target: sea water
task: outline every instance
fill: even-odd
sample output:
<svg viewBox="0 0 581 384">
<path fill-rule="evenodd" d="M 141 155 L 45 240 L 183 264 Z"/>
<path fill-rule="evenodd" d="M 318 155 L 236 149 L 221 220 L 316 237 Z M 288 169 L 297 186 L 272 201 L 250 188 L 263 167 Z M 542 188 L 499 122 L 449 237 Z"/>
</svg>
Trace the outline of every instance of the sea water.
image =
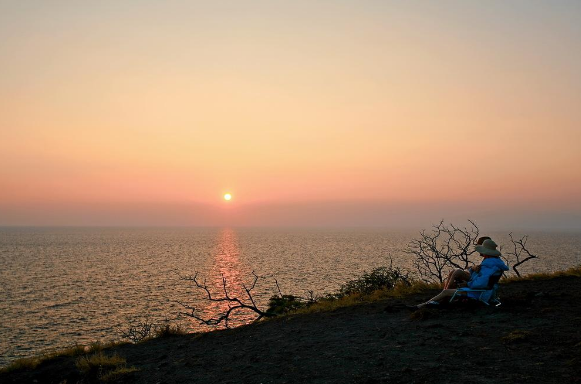
<svg viewBox="0 0 581 384">
<path fill-rule="evenodd" d="M 259 277 L 251 295 L 264 310 L 270 296 L 278 292 L 306 296 L 310 290 L 317 296 L 336 291 L 344 282 L 376 267 L 392 264 L 412 270 L 412 257 L 404 251 L 410 240 L 418 237 L 418 231 L 366 229 L 272 229 L 195 228 L 0 228 L 0 367 L 17 358 L 32 356 L 48 350 L 120 339 L 123 331 L 136 321 L 179 324 L 188 331 L 201 331 L 209 328 L 182 314 L 190 312 L 192 306 L 205 318 L 210 318 L 225 307 L 223 303 L 207 303 L 203 290 L 195 287 L 190 278 L 197 274 L 197 282 L 207 286 L 216 298 L 223 294 L 224 281 L 230 296 L 245 297 L 244 286 L 249 289 L 254 282 L 254 273 Z M 581 264 L 581 234 L 577 232 L 530 232 L 528 248 L 540 257 L 521 267 L 523 273 L 560 270 Z M 491 234 L 499 244 L 509 245 L 508 233 Z M 237 317 L 240 323 L 251 321 L 253 316 L 250 312 Z"/>
</svg>

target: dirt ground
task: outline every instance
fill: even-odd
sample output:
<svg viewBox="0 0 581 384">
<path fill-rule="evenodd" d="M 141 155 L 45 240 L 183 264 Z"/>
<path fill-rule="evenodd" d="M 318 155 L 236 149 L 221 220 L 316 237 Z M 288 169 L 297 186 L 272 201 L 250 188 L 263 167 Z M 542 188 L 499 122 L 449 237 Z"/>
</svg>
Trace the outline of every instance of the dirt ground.
<svg viewBox="0 0 581 384">
<path fill-rule="evenodd" d="M 581 383 L 581 278 L 561 277 L 550 280 L 513 282 L 501 285 L 500 294 L 503 304 L 497 308 L 468 305 L 460 305 L 447 308 L 410 311 L 400 304 L 417 304 L 429 297 L 409 297 L 403 301 L 391 300 L 340 309 L 333 312 L 303 315 L 277 319 L 241 328 L 198 335 L 173 336 L 115 348 L 116 352 L 127 359 L 128 366 L 135 366 L 139 370 L 123 376 L 122 382 L 143 383 L 469 383 Z M 73 358 L 60 358 L 42 364 L 34 370 L 0 374 L 0 383 L 75 383 L 81 380 Z"/>
</svg>

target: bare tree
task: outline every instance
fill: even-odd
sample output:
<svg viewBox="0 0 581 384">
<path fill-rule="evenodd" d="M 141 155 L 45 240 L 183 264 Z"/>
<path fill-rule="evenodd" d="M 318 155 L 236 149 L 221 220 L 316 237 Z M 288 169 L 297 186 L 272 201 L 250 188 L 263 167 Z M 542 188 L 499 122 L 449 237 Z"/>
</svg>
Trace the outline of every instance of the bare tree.
<svg viewBox="0 0 581 384">
<path fill-rule="evenodd" d="M 452 224 L 446 225 L 443 220 L 438 225 L 434 225 L 429 233 L 423 229 L 420 233 L 420 238 L 411 240 L 404 252 L 415 256 L 414 265 L 421 278 L 427 281 L 434 281 L 443 282 L 445 275 L 445 269 L 454 268 L 466 269 L 471 263 L 470 256 L 475 253 L 474 246 L 479 236 L 479 228 L 473 221 L 469 220 L 470 226 L 462 228 Z"/>
<path fill-rule="evenodd" d="M 527 248 L 526 244 L 528 240 L 528 235 L 523 235 L 520 239 L 516 240 L 513 237 L 512 233 L 509 234 L 512 245 L 512 249 L 506 253 L 506 257 L 505 259 L 508 265 L 512 262 L 512 268 L 515 273 L 519 278 L 521 275 L 517 268 L 526 262 L 532 259 L 538 258 L 538 256 L 531 253 Z"/>
<path fill-rule="evenodd" d="M 228 289 L 226 277 L 222 276 L 221 295 L 214 295 L 211 291 L 205 280 L 200 281 L 197 272 L 192 276 L 180 276 L 181 280 L 192 282 L 196 288 L 200 289 L 205 292 L 205 299 L 210 302 L 227 304 L 226 307 L 215 316 L 209 318 L 205 318 L 199 314 L 198 308 L 183 302 L 178 301 L 176 302 L 190 312 L 182 312 L 181 314 L 198 320 L 202 324 L 212 326 L 216 326 L 222 323 L 228 328 L 233 313 L 239 311 L 250 311 L 256 314 L 255 322 L 263 318 L 272 316 L 272 314 L 259 308 L 252 294 L 259 277 L 253 270 L 252 274 L 254 278 L 250 286 L 242 285 L 246 298 L 233 297 Z M 278 281 L 276 283 L 278 288 Z"/>
</svg>

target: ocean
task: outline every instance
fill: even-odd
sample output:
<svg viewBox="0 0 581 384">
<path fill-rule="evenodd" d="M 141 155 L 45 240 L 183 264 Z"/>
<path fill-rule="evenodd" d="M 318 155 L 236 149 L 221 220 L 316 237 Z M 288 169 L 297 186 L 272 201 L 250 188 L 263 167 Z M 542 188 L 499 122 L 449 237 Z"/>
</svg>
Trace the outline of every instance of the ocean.
<svg viewBox="0 0 581 384">
<path fill-rule="evenodd" d="M 203 292 L 184 277 L 195 275 L 216 294 L 221 293 L 223 277 L 231 296 L 244 296 L 242 283 L 249 287 L 253 282 L 253 272 L 260 277 L 252 293 L 258 304 L 265 307 L 270 296 L 278 292 L 277 283 L 282 293 L 307 296 L 309 290 L 318 296 L 336 291 L 344 282 L 376 267 L 392 264 L 412 270 L 412 257 L 404 252 L 407 245 L 420 231 L 381 229 L 270 229 L 248 228 L 18 228 L 0 227 L 0 367 L 15 359 L 69 346 L 119 340 L 123 331 L 136 321 L 179 324 L 190 332 L 210 330 L 194 320 L 180 315 L 187 310 L 181 303 L 196 307 L 206 318 L 217 312 L 219 305 L 203 299 Z M 528 248 L 539 257 L 520 268 L 523 273 L 560 270 L 581 264 L 581 232 L 529 232 Z M 508 233 L 491 233 L 496 242 L 508 246 Z M 247 314 L 239 318 L 240 324 L 249 321 L 252 317 Z M 514 232 L 517 237 L 525 233 Z"/>
</svg>

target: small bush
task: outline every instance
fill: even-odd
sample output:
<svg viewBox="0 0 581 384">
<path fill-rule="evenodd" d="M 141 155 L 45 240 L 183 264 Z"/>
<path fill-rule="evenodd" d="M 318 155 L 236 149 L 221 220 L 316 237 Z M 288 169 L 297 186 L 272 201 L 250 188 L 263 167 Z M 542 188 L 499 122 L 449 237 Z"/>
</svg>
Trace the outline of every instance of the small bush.
<svg viewBox="0 0 581 384">
<path fill-rule="evenodd" d="M 381 267 L 373 269 L 370 273 L 365 273 L 359 278 L 349 281 L 340 287 L 338 294 L 339 298 L 356 293 L 365 295 L 381 289 L 393 289 L 397 284 L 411 285 L 411 280 L 409 273 L 397 267 L 390 266 L 388 267 Z"/>
<path fill-rule="evenodd" d="M 281 296 L 272 296 L 270 299 L 268 308 L 266 313 L 272 316 L 280 315 L 295 311 L 302 308 L 306 307 L 309 303 L 298 297 L 293 295 L 283 295 Z"/>
<path fill-rule="evenodd" d="M 156 337 L 166 337 L 174 335 L 183 335 L 188 333 L 178 325 L 173 325 L 166 321 L 163 323 L 155 323 L 146 319 L 146 320 L 130 324 L 126 330 L 121 330 L 121 337 L 135 343 Z"/>
<path fill-rule="evenodd" d="M 278 296 L 271 298 L 269 310 L 275 315 L 290 313 L 312 313 L 329 311 L 358 304 L 364 302 L 370 302 L 392 297 L 403 297 L 411 294 L 420 293 L 440 287 L 435 284 L 430 284 L 420 281 L 413 280 L 405 270 L 391 266 L 377 268 L 359 278 L 349 281 L 342 286 L 338 292 L 329 294 L 318 298 L 303 299 L 288 295 L 282 297 Z"/>
<path fill-rule="evenodd" d="M 164 324 L 166 325 L 156 327 L 155 332 L 155 337 L 161 338 L 163 337 L 167 337 L 179 335 L 184 335 L 188 333 L 188 332 L 178 325 Z"/>
</svg>

